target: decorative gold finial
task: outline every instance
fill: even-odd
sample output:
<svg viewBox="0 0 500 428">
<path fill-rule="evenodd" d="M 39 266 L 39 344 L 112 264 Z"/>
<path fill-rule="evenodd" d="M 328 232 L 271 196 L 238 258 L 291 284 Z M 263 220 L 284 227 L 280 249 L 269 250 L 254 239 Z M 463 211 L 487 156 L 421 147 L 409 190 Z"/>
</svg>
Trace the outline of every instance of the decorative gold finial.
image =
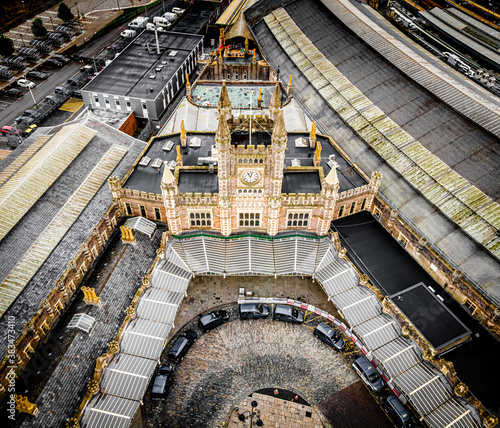
<svg viewBox="0 0 500 428">
<path fill-rule="evenodd" d="M 95 290 L 96 289 L 84 286 L 81 288 L 84 294 L 84 302 L 87 304 L 91 305 L 100 306 L 101 304 L 100 297 L 99 297 L 95 294 Z"/>
<path fill-rule="evenodd" d="M 183 164 L 183 160 L 181 152 L 181 148 L 178 144 L 176 147 L 177 152 L 177 156 L 176 161 L 178 166 L 182 166 Z"/>
<path fill-rule="evenodd" d="M 131 228 L 129 227 L 124 226 L 120 226 L 120 229 L 122 233 L 122 242 L 125 243 L 135 244 L 136 240 Z"/>
<path fill-rule="evenodd" d="M 16 409 L 20 412 L 25 413 L 32 415 L 36 415 L 38 412 L 38 406 L 30 402 L 27 397 L 15 394 L 15 397 L 14 397 L 16 405 Z"/>
<path fill-rule="evenodd" d="M 313 121 L 309 137 L 309 142 L 310 148 L 315 148 L 317 139 L 316 138 L 316 122 Z"/>
<path fill-rule="evenodd" d="M 181 130 L 180 141 L 181 139 L 181 145 L 182 147 L 186 147 L 187 142 L 186 131 L 184 123 L 184 120 L 181 120 L 180 128 Z"/>
<path fill-rule="evenodd" d="M 314 166 L 320 166 L 321 160 L 321 155 L 322 149 L 321 142 L 319 141 L 317 141 L 316 147 L 314 155 Z"/>
<path fill-rule="evenodd" d="M 256 49 L 254 49 L 253 52 L 253 61 L 255 64 L 256 60 Z"/>
<path fill-rule="evenodd" d="M 258 94 L 258 101 L 262 101 L 261 87 L 260 89 L 259 87 Z"/>
</svg>

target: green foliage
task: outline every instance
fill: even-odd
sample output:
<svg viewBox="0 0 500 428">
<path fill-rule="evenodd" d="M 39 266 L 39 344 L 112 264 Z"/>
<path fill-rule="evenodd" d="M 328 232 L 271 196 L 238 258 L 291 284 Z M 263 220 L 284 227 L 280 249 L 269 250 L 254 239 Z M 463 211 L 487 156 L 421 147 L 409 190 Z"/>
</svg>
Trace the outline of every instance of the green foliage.
<svg viewBox="0 0 500 428">
<path fill-rule="evenodd" d="M 65 2 L 61 2 L 59 5 L 57 14 L 58 18 L 65 22 L 66 22 L 70 21 L 74 19 L 74 16 L 70 9 L 66 4 Z"/>
<path fill-rule="evenodd" d="M 2 34 L 1 36 L 0 34 L 0 55 L 1 55 L 5 57 L 9 56 L 13 54 L 15 50 L 13 42 L 10 38 L 7 37 Z"/>
<path fill-rule="evenodd" d="M 43 37 L 47 34 L 47 30 L 44 26 L 42 19 L 38 17 L 33 20 L 31 27 L 34 36 L 37 37 Z"/>
</svg>

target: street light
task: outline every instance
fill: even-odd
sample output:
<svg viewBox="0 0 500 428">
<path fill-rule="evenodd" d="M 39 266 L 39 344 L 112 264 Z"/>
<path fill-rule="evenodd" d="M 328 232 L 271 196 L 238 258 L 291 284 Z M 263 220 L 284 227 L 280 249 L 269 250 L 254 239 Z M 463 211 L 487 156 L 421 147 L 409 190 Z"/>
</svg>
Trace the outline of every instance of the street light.
<svg viewBox="0 0 500 428">
<path fill-rule="evenodd" d="M 38 105 L 36 101 L 33 93 L 31 87 L 28 88 L 31 95 L 36 108 L 38 109 Z"/>
<path fill-rule="evenodd" d="M 77 16 L 79 20 L 80 17 L 80 13 L 78 9 L 77 3 L 75 1 L 75 5 L 77 12 Z"/>
</svg>

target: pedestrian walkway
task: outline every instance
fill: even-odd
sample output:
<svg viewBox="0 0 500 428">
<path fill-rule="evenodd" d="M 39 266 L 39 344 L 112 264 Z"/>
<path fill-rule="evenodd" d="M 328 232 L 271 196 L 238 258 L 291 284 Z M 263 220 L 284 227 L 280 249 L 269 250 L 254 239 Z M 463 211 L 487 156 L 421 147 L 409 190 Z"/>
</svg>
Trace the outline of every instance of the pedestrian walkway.
<svg viewBox="0 0 500 428">
<path fill-rule="evenodd" d="M 273 427 L 302 428 L 322 428 L 323 426 L 319 417 L 315 411 L 311 406 L 266 395 L 257 393 L 253 393 L 241 401 L 238 405 L 238 410 L 233 410 L 228 424 L 228 428 L 232 428 L 241 427 L 243 421 L 239 418 L 242 414 L 246 421 L 253 421 L 255 426 L 258 420 L 263 421 L 263 426 Z M 256 403 L 257 407 L 252 407 L 252 403 Z"/>
</svg>

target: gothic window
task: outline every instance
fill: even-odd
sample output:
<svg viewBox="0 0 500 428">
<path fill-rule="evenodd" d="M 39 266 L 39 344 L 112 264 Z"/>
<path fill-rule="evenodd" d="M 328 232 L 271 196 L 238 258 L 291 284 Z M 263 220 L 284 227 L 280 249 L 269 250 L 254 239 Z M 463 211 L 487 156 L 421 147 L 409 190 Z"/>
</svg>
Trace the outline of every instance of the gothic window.
<svg viewBox="0 0 500 428">
<path fill-rule="evenodd" d="M 263 159 L 262 157 L 259 161 L 259 163 L 263 164 L 261 163 L 263 163 Z"/>
<path fill-rule="evenodd" d="M 211 227 L 211 213 L 209 212 L 199 212 L 193 213 L 193 212 L 189 214 L 190 223 L 191 227 L 207 227 L 207 226 Z"/>
<path fill-rule="evenodd" d="M 242 163 L 242 159 L 240 159 L 242 158 L 238 159 L 238 163 L 241 164 Z"/>
<path fill-rule="evenodd" d="M 146 210 L 144 206 L 142 205 L 140 205 L 140 208 L 141 216 L 146 217 L 147 217 L 146 212 Z"/>
<path fill-rule="evenodd" d="M 287 226 L 290 227 L 308 227 L 309 225 L 309 213 L 290 212 L 288 213 L 287 222 Z"/>
<path fill-rule="evenodd" d="M 248 213 L 240 213 L 239 216 L 239 226 L 242 227 L 260 227 L 260 213 L 252 213 L 246 212 Z"/>
<path fill-rule="evenodd" d="M 157 221 L 161 221 L 161 216 L 160 209 L 155 207 L 155 217 Z"/>
<path fill-rule="evenodd" d="M 351 205 L 350 210 L 350 214 L 353 214 L 356 206 L 356 202 L 353 202 Z"/>
<path fill-rule="evenodd" d="M 133 215 L 130 203 L 125 203 L 126 207 L 127 215 L 131 215 L 129 216 Z"/>
<path fill-rule="evenodd" d="M 361 209 L 361 210 L 365 210 L 366 206 L 366 202 L 367 200 L 365 197 L 362 202 Z"/>
<path fill-rule="evenodd" d="M 345 206 L 344 208 L 344 205 L 342 205 L 339 210 L 338 218 L 339 216 L 339 218 L 343 216 Z"/>
</svg>

